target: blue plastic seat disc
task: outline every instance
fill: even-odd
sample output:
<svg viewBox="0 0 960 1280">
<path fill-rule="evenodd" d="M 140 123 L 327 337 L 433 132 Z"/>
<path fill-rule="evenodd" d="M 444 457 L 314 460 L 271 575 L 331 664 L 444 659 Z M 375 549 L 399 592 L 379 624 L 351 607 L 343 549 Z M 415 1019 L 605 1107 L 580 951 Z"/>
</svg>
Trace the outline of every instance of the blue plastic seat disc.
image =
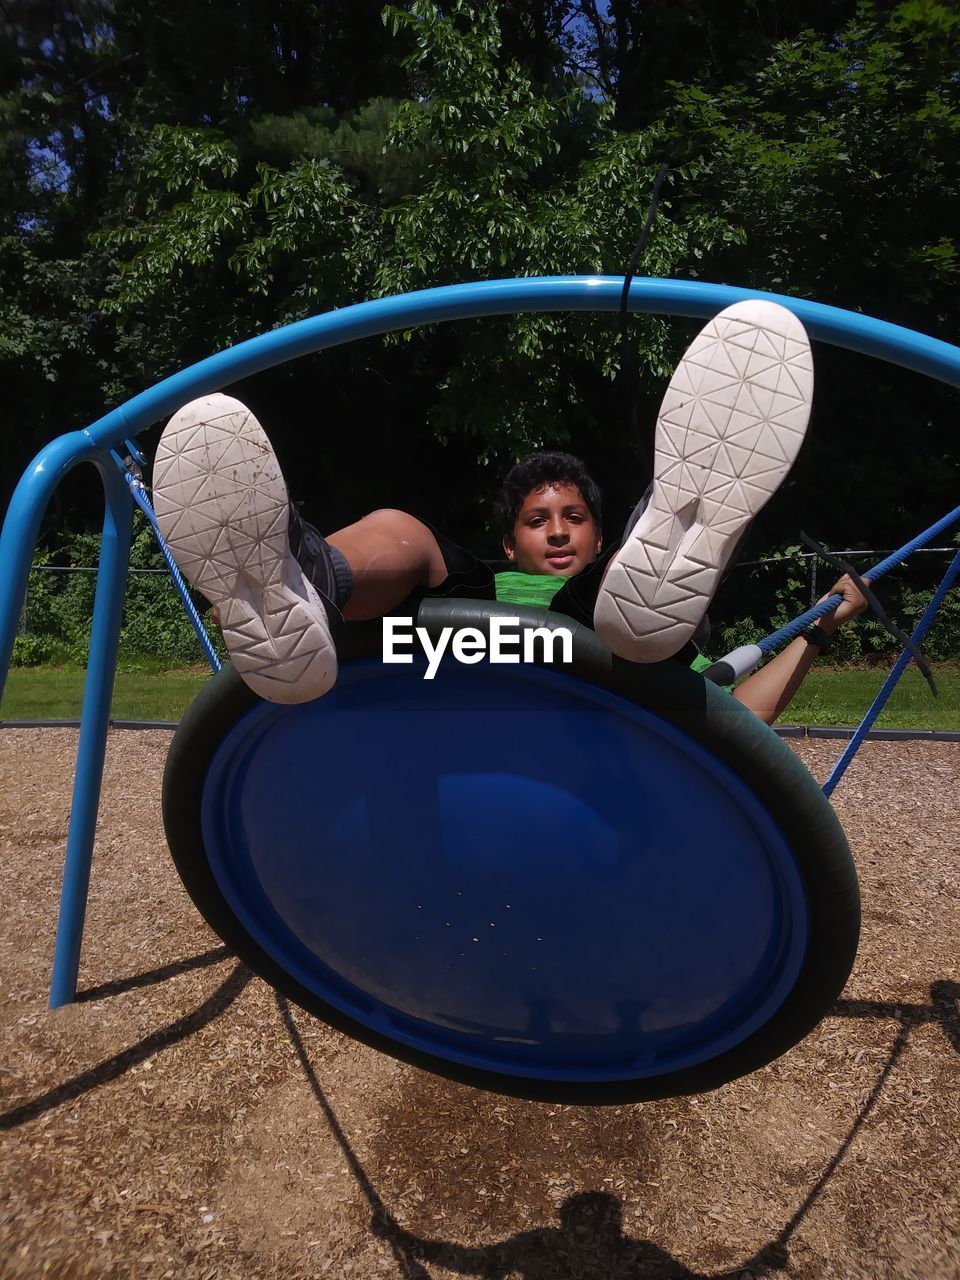
<svg viewBox="0 0 960 1280">
<path fill-rule="evenodd" d="M 647 711 L 570 675 L 532 666 L 471 668 L 445 664 L 434 681 L 422 681 L 422 669 L 363 662 L 346 667 L 332 695 L 293 709 L 260 704 L 227 735 L 215 755 L 203 790 L 202 821 L 206 853 L 220 890 L 250 936 L 316 997 L 381 1034 L 454 1063 L 513 1075 L 582 1082 L 623 1080 L 666 1073 L 705 1061 L 740 1042 L 768 1020 L 789 994 L 803 963 L 807 934 L 806 898 L 791 849 L 752 791 L 698 742 Z"/>
</svg>

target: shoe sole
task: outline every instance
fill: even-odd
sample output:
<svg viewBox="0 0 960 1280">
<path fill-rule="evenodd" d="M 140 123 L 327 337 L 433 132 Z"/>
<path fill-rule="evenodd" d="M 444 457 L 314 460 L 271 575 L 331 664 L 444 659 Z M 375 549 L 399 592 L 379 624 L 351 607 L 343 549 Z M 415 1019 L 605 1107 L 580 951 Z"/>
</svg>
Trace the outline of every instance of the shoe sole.
<svg viewBox="0 0 960 1280">
<path fill-rule="evenodd" d="M 748 522 L 768 501 L 788 473 L 804 439 L 812 401 L 813 378 L 812 357 L 804 327 L 788 309 L 766 301 L 743 301 L 723 310 L 707 324 L 684 355 L 666 392 L 657 425 L 654 487 L 649 504 L 610 565 L 595 605 L 595 632 L 613 652 L 632 661 L 653 662 L 671 657 L 691 638 L 709 606 L 723 570 Z"/>
<path fill-rule="evenodd" d="M 241 402 L 218 393 L 190 403 L 174 415 L 163 432 L 153 467 L 153 501 L 158 523 L 177 564 L 193 586 L 218 608 L 224 641 L 237 670 L 248 686 L 263 699 L 282 704 L 302 703 L 324 695 L 337 678 L 336 652 L 323 602 L 300 569 L 288 546 L 288 492 L 271 444 L 256 419 Z"/>
</svg>

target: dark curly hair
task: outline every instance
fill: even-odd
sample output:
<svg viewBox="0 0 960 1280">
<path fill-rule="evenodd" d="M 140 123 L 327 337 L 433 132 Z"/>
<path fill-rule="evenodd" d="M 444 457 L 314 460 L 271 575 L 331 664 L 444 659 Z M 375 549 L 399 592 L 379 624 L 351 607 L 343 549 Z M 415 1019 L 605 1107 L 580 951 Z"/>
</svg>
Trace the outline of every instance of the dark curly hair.
<svg viewBox="0 0 960 1280">
<path fill-rule="evenodd" d="M 557 451 L 544 451 L 528 455 L 520 460 L 512 467 L 503 480 L 496 504 L 498 522 L 502 533 L 512 538 L 520 509 L 527 495 L 548 485 L 569 485 L 578 489 L 599 530 L 601 523 L 601 493 L 598 485 L 588 473 L 583 462 L 575 456 Z"/>
</svg>

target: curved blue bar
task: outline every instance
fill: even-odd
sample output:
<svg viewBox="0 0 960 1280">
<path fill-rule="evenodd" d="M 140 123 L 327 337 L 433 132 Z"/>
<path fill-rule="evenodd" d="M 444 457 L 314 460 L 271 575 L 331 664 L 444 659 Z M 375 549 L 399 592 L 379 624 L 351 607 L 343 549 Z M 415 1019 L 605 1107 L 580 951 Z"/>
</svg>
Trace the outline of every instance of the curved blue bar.
<svg viewBox="0 0 960 1280">
<path fill-rule="evenodd" d="M 623 277 L 570 276 L 511 279 L 448 286 L 361 303 L 299 322 L 243 342 L 163 381 L 97 421 L 88 432 L 101 447 L 112 447 L 193 399 L 287 360 L 359 339 L 433 323 L 531 311 L 617 311 L 623 284 Z M 889 361 L 960 387 L 960 348 L 947 343 L 871 317 L 788 296 L 700 282 L 637 278 L 630 285 L 630 311 L 707 318 L 726 306 L 749 297 L 781 302 L 801 319 L 812 338 Z"/>
</svg>

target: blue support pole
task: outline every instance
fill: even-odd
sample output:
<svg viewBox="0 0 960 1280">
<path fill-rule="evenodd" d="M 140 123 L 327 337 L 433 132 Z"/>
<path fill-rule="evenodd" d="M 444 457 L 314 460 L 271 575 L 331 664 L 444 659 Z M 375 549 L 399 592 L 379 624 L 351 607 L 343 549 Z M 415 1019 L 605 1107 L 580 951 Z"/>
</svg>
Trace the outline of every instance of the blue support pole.
<svg viewBox="0 0 960 1280">
<path fill-rule="evenodd" d="M 77 758 L 50 993 L 51 1009 L 71 1002 L 75 996 L 112 695 L 132 531 L 133 509 L 124 480 L 108 456 L 96 461 L 104 485 L 105 512 Z"/>
<path fill-rule="evenodd" d="M 904 649 L 899 657 L 867 712 L 823 786 L 824 795 L 830 796 L 843 775 L 912 658 L 909 650 Z M 914 644 L 918 648 L 930 624 L 947 595 L 960 575 L 960 552 L 958 552 L 918 623 L 911 637 Z"/>
<path fill-rule="evenodd" d="M 132 508 L 124 482 L 109 456 L 100 452 L 87 432 L 79 430 L 60 437 L 45 447 L 28 467 L 11 498 L 0 539 L 0 693 L 4 685 L 41 519 L 54 489 L 74 466 L 85 460 L 96 464 L 104 486 L 105 506 L 102 555 L 98 577 L 69 828 L 50 999 L 50 1007 L 57 1007 L 74 999 L 94 837 L 132 527 Z"/>
</svg>

